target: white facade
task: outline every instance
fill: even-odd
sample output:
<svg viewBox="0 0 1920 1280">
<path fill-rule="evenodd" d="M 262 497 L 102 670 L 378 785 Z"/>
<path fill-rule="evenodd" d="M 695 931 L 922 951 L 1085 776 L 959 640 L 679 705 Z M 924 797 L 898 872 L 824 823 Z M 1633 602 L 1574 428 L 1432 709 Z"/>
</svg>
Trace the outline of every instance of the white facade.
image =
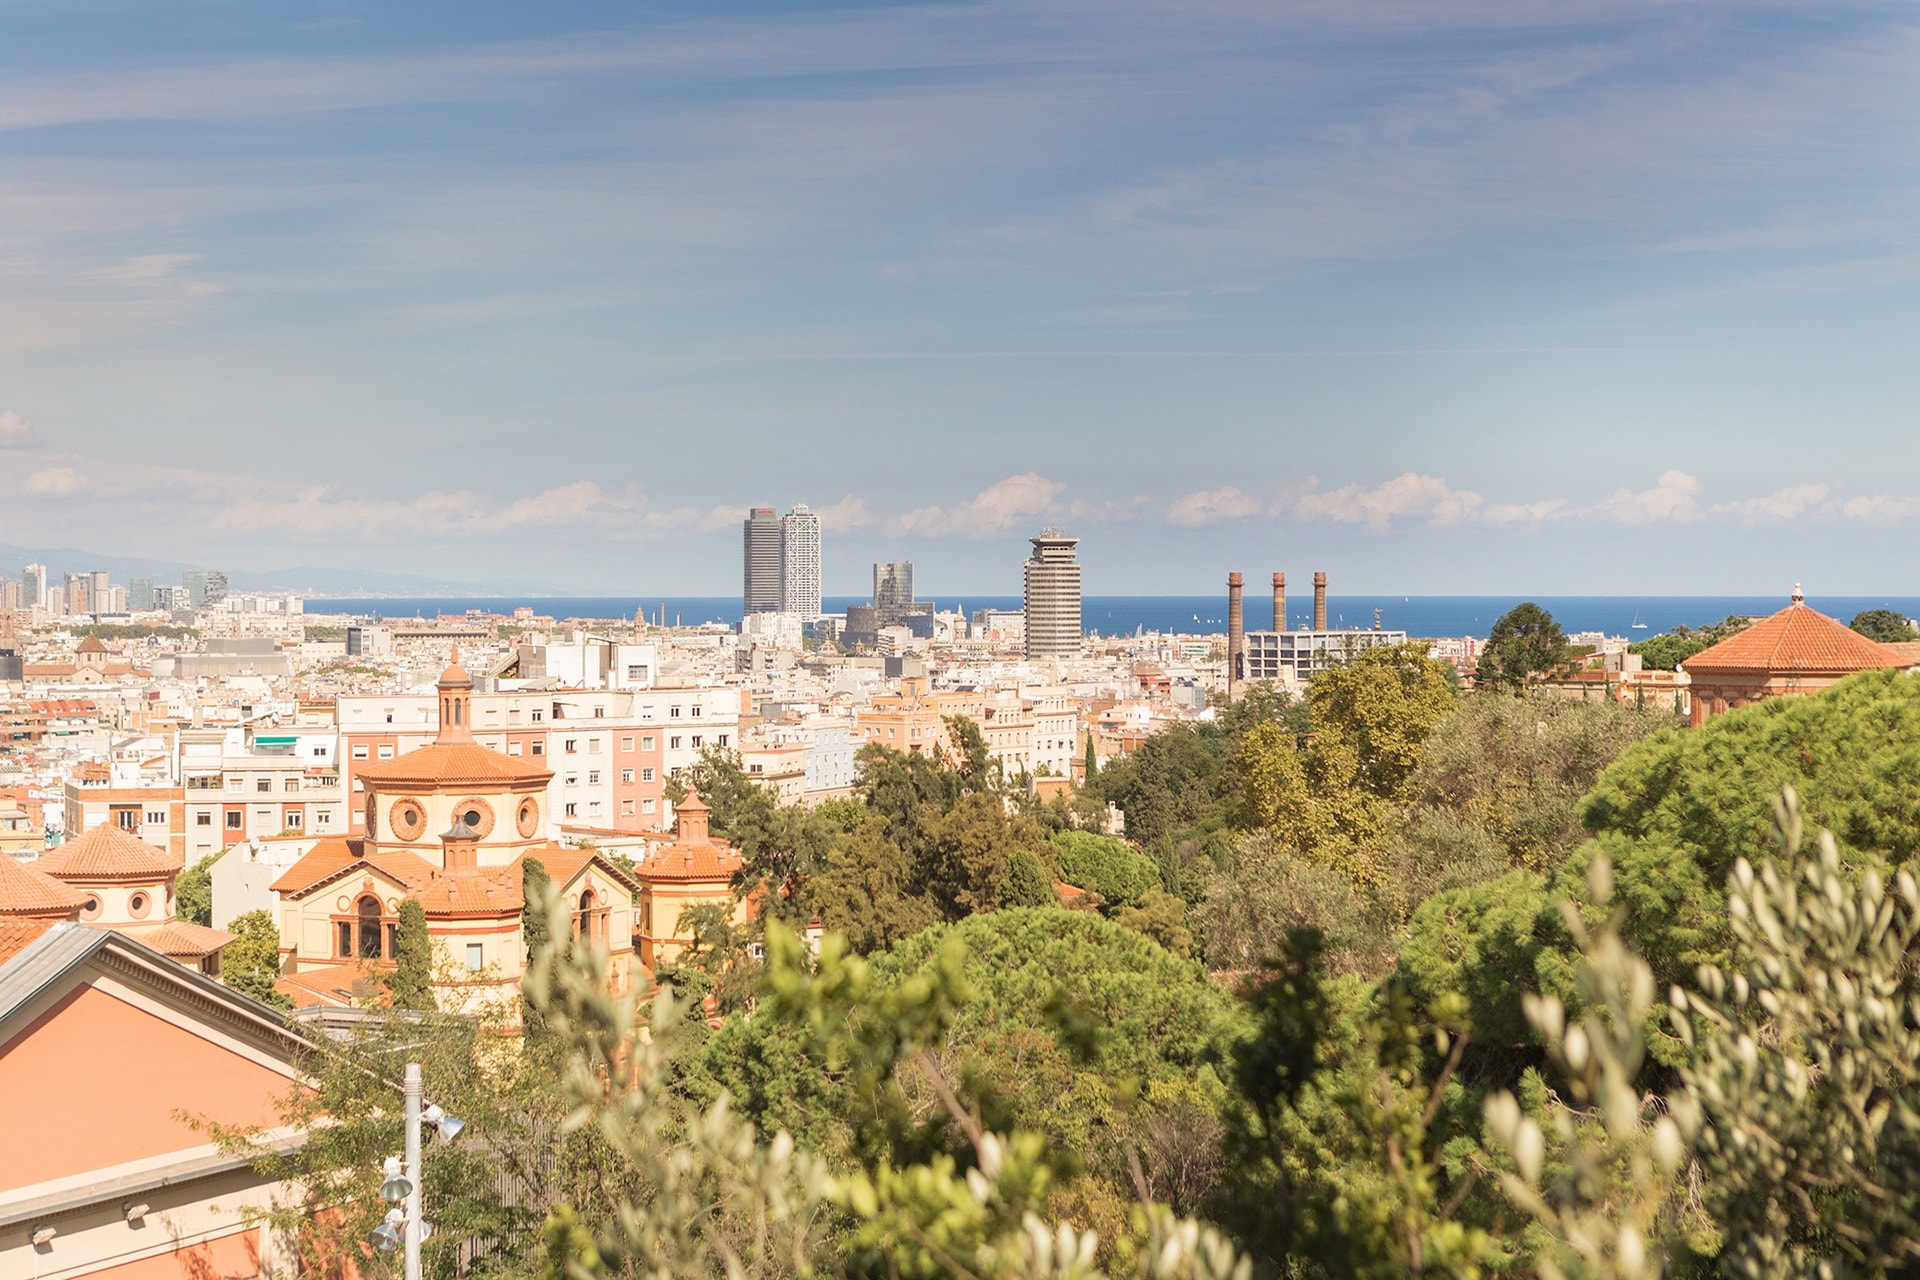
<svg viewBox="0 0 1920 1280">
<path fill-rule="evenodd" d="M 1063 535 L 1058 529 L 1048 528 L 1030 541 L 1034 549 L 1024 568 L 1025 654 L 1030 658 L 1078 656 L 1082 648 L 1081 611 L 1082 578 L 1075 555 L 1078 539 Z"/>
</svg>

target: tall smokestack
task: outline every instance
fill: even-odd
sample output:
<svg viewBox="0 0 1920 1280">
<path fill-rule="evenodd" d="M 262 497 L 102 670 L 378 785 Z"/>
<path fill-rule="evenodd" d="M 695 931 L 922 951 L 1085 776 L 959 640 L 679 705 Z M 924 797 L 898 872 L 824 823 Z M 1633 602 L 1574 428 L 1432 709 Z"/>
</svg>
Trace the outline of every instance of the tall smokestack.
<svg viewBox="0 0 1920 1280">
<path fill-rule="evenodd" d="M 1236 695 L 1243 675 L 1244 661 L 1243 592 L 1243 575 L 1238 571 L 1228 574 L 1228 636 L 1227 677 L 1229 700 Z"/>
<path fill-rule="evenodd" d="M 1313 625 L 1316 631 L 1326 631 L 1328 626 L 1327 611 L 1327 597 L 1326 593 L 1327 579 L 1325 572 L 1316 570 L 1313 577 L 1314 610 Z"/>
<path fill-rule="evenodd" d="M 1284 572 L 1274 572 L 1272 576 L 1272 610 L 1273 616 L 1272 629 L 1276 632 L 1283 632 L 1287 630 L 1286 597 L 1286 576 Z"/>
</svg>

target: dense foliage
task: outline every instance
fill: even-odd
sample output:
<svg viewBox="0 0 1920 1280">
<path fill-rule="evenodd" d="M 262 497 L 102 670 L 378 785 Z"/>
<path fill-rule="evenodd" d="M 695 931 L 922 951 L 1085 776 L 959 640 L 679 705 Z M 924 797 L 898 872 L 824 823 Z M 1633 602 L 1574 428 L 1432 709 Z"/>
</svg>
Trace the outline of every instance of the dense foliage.
<svg viewBox="0 0 1920 1280">
<path fill-rule="evenodd" d="M 1718 623 L 1702 628 L 1695 628 L 1682 624 L 1672 630 L 1629 645 L 1629 651 L 1642 657 L 1645 668 L 1657 670 L 1676 670 L 1681 662 L 1704 649 L 1746 629 L 1754 620 L 1745 616 L 1731 615 Z"/>
<path fill-rule="evenodd" d="M 1518 691 L 1566 660 L 1570 653 L 1562 631 L 1551 614 L 1533 602 L 1524 602 L 1496 620 L 1482 649 L 1476 673 L 1477 684 L 1484 690 Z"/>
<path fill-rule="evenodd" d="M 1863 610 L 1856 614 L 1849 624 L 1851 629 L 1875 641 L 1885 643 L 1909 642 L 1920 638 L 1912 621 L 1896 611 L 1883 608 Z"/>
</svg>

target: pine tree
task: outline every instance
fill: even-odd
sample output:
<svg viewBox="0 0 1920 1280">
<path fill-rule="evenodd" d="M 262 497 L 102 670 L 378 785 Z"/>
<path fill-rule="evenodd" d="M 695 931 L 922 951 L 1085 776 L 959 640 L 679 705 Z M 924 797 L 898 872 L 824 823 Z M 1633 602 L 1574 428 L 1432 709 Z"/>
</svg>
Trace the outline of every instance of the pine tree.
<svg viewBox="0 0 1920 1280">
<path fill-rule="evenodd" d="M 550 876 L 540 860 L 529 857 L 523 863 L 522 889 L 523 893 L 522 928 L 527 966 L 531 966 L 548 946 L 551 932 L 547 912 L 552 891 Z M 530 1041 L 547 1031 L 544 1018 L 537 1006 L 530 1002 L 524 1002 L 522 1026 L 523 1034 Z"/>
<path fill-rule="evenodd" d="M 1098 771 L 1093 734 L 1089 733 L 1086 742 L 1084 773 L 1084 785 L 1091 786 L 1097 780 Z"/>
<path fill-rule="evenodd" d="M 400 905 L 397 938 L 396 968 L 386 979 L 393 1006 L 400 1009 L 431 1010 L 437 1007 L 432 988 L 432 946 L 423 909 L 417 900 L 409 899 Z"/>
</svg>

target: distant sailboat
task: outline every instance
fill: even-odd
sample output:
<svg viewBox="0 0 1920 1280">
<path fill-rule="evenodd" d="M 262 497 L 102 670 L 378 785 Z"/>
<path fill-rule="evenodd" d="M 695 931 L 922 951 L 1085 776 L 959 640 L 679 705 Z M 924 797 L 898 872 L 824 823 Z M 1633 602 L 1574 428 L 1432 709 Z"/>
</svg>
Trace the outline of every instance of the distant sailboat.
<svg viewBox="0 0 1920 1280">
<path fill-rule="evenodd" d="M 1633 621 L 1631 624 L 1631 629 L 1648 629 L 1648 625 L 1641 621 L 1637 609 Z"/>
</svg>

